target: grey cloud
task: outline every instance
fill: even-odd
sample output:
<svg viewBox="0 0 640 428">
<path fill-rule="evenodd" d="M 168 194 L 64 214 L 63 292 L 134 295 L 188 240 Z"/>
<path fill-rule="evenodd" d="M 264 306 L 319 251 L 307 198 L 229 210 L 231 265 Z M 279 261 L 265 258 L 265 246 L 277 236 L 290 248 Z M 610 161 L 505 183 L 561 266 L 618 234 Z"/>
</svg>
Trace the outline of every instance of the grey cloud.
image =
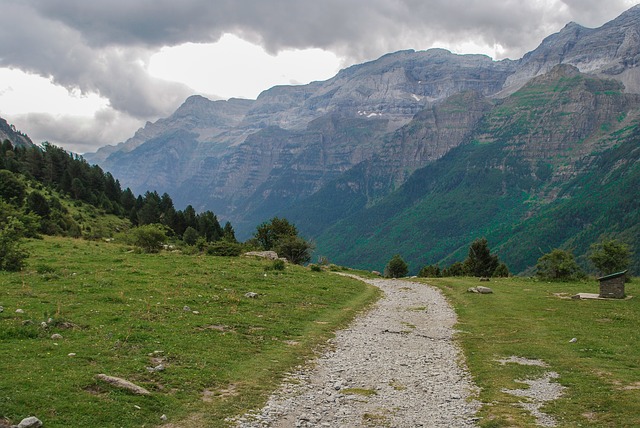
<svg viewBox="0 0 640 428">
<path fill-rule="evenodd" d="M 19 129 L 26 132 L 36 145 L 46 141 L 59 146 L 63 146 L 67 150 L 82 154 L 82 153 L 93 152 L 99 147 L 123 141 L 132 135 L 140 126 L 139 120 L 112 110 L 105 110 L 96 113 L 92 121 L 84 117 L 65 115 L 53 115 L 42 113 L 32 113 L 20 115 L 10 115 L 5 118 L 8 122 L 12 123 Z"/>
<path fill-rule="evenodd" d="M 112 108 L 118 111 L 121 118 L 153 119 L 170 114 L 193 91 L 183 85 L 151 78 L 146 71 L 144 63 L 159 47 L 176 45 L 186 42 L 215 42 L 227 31 L 262 45 L 271 52 L 289 48 L 321 48 L 334 51 L 344 58 L 344 65 L 374 59 L 386 53 L 406 48 L 427 49 L 437 43 L 456 44 L 466 40 L 490 46 L 502 45 L 505 56 L 515 59 L 537 46 L 545 36 L 560 30 L 570 20 L 586 26 L 598 26 L 630 7 L 629 0 L 548 0 L 544 1 L 484 0 L 183 0 L 0 0 L 0 66 L 18 68 L 47 77 L 70 89 L 77 88 L 86 93 L 96 92 L 109 99 Z M 51 118 L 39 117 L 29 121 L 42 130 L 56 131 Z M 82 130 L 67 136 L 77 142 Z"/>
<path fill-rule="evenodd" d="M 499 42 L 511 57 L 516 58 L 535 47 L 549 32 L 557 31 L 572 20 L 587 26 L 602 24 L 630 6 L 627 0 L 552 0 L 535 2 L 507 0 L 403 0 L 391 2 L 387 0 L 217 0 L 194 0 L 177 2 L 173 0 L 141 1 L 113 0 L 108 2 L 79 0 L 33 0 L 28 1 L 40 15 L 80 32 L 90 46 L 129 45 L 153 47 L 191 42 L 214 42 L 225 32 L 234 32 L 263 45 L 272 52 L 282 49 L 315 47 L 337 50 L 355 61 L 374 58 L 392 50 L 429 47 L 435 42 L 456 42 L 463 38 L 469 38 L 492 45 Z"/>
<path fill-rule="evenodd" d="M 138 118 L 146 118 L 169 113 L 193 91 L 183 85 L 149 77 L 143 66 L 145 61 L 150 55 L 150 51 L 137 47 L 108 46 L 101 48 L 93 48 L 86 44 L 83 33 L 76 29 L 64 25 L 60 22 L 44 18 L 26 5 L 9 2 L 3 9 L 0 19 L 0 65 L 18 68 L 47 77 L 52 76 L 54 82 L 70 89 L 78 88 L 84 93 L 95 92 L 109 99 L 112 107 Z"/>
</svg>

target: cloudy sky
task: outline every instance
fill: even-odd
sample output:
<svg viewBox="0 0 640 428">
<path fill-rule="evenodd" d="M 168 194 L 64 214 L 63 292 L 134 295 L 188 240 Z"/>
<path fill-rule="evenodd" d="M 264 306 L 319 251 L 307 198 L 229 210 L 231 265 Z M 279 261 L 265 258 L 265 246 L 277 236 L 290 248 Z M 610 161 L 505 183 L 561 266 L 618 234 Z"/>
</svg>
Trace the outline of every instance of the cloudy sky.
<svg viewBox="0 0 640 428">
<path fill-rule="evenodd" d="M 341 68 L 402 49 L 446 48 L 457 53 L 484 53 L 496 59 L 508 58 L 517 59 L 537 46 L 545 36 L 558 31 L 571 20 L 588 27 L 599 27 L 635 4 L 638 0 L 93 0 L 0 0 L 0 115 L 39 143 L 46 140 L 78 153 L 94 151 L 101 146 L 125 140 L 147 121 L 170 115 L 190 94 L 198 93 L 215 100 L 232 97 L 255 98 L 263 90 L 277 84 L 301 84 L 330 78 Z"/>
</svg>

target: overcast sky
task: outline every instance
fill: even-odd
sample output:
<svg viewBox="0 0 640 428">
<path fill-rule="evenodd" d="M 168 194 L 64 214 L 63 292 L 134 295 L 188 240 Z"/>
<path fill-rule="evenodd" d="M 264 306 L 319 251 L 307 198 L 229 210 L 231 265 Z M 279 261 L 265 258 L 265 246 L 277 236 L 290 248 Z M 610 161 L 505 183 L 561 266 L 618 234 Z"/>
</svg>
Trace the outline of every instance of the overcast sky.
<svg viewBox="0 0 640 428">
<path fill-rule="evenodd" d="M 101 146 L 125 140 L 147 121 L 170 115 L 189 95 L 197 93 L 215 99 L 234 97 L 255 98 L 261 91 L 277 84 L 301 84 L 330 78 L 341 68 L 402 49 L 424 50 L 433 47 L 442 47 L 457 53 L 484 53 L 496 59 L 517 58 L 538 46 L 544 37 L 558 31 L 571 20 L 588 27 L 598 27 L 636 4 L 636 0 L 0 0 L 0 115 L 39 143 L 46 140 L 78 153 L 94 151 Z"/>
</svg>

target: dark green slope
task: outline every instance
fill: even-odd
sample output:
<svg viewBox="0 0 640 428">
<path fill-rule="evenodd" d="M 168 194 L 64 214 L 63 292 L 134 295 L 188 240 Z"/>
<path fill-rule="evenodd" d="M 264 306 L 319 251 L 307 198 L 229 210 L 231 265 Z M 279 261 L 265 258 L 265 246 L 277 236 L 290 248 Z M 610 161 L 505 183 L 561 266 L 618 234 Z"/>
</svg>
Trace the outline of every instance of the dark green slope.
<svg viewBox="0 0 640 428">
<path fill-rule="evenodd" d="M 400 253 L 410 264 L 413 272 L 422 266 L 443 259 L 460 248 L 465 247 L 475 238 L 486 234 L 500 225 L 517 221 L 526 209 L 524 202 L 528 197 L 528 190 L 536 185 L 528 165 L 513 159 L 507 169 L 503 170 L 490 167 L 496 157 L 500 155 L 503 145 L 496 143 L 491 145 L 469 144 L 453 150 L 443 158 L 416 172 L 399 190 L 372 207 L 359 212 L 331 227 L 317 239 L 318 250 L 335 262 L 368 269 L 382 269 L 387 260 L 395 253 Z"/>
<path fill-rule="evenodd" d="M 442 158 L 415 172 L 402 187 L 372 206 L 350 213 L 317 236 L 318 252 L 337 263 L 368 269 L 381 269 L 393 254 L 399 253 L 408 261 L 413 273 L 426 264 L 439 262 L 448 264 L 465 256 L 469 243 L 478 237 L 487 236 L 491 245 L 514 272 L 521 272 L 533 265 L 542 253 L 556 247 L 571 248 L 579 256 L 584 256 L 588 246 L 604 234 L 624 239 L 637 247 L 638 213 L 638 178 L 637 97 L 623 93 L 619 83 L 582 76 L 574 68 L 561 67 L 534 81 L 493 108 L 476 128 L 468 143 L 452 150 Z"/>
</svg>

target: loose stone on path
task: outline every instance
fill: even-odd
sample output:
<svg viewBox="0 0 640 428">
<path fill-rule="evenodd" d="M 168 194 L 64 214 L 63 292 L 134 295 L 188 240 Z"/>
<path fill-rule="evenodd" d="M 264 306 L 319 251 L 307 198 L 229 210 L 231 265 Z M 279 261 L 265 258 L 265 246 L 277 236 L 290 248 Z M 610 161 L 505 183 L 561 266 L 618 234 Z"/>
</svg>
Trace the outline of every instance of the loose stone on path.
<svg viewBox="0 0 640 428">
<path fill-rule="evenodd" d="M 271 427 L 358 427 L 373 426 L 414 427 L 475 427 L 475 413 L 479 407 L 479 402 L 467 400 L 475 388 L 466 371 L 456 363 L 463 357 L 452 338 L 456 318 L 455 313 L 438 290 L 428 285 L 388 279 L 365 280 L 383 290 L 384 296 L 370 311 L 357 319 L 349 328 L 339 331 L 331 342 L 334 349 L 319 357 L 312 368 L 305 368 L 293 374 L 269 400 L 263 409 L 243 416 L 236 420 L 236 428 Z M 419 311 L 414 308 L 429 308 Z"/>
</svg>

